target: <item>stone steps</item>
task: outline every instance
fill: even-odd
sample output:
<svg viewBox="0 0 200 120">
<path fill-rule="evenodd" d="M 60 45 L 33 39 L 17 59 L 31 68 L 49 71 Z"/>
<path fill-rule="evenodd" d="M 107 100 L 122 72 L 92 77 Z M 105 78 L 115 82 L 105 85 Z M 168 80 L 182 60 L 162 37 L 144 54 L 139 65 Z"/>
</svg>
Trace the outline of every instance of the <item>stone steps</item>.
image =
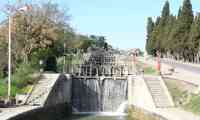
<svg viewBox="0 0 200 120">
<path fill-rule="evenodd" d="M 165 90 L 161 82 L 162 82 L 159 78 L 153 77 L 147 76 L 149 77 L 145 77 L 145 81 L 147 85 L 147 86 L 149 89 L 149 91 L 154 101 L 155 106 L 159 108 L 172 107 L 172 105 L 166 93 L 167 92 L 169 91 L 165 91 Z"/>
</svg>

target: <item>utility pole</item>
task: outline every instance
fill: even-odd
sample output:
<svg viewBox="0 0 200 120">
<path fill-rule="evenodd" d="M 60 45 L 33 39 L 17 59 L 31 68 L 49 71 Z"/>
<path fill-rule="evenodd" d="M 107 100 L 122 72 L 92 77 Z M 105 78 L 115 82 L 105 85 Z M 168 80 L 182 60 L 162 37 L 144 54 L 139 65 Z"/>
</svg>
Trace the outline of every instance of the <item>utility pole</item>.
<svg viewBox="0 0 200 120">
<path fill-rule="evenodd" d="M 8 18 L 9 20 L 9 33 L 8 48 L 8 94 L 7 98 L 8 96 L 7 101 L 8 99 L 7 103 L 8 102 L 10 101 L 11 89 L 11 72 L 12 74 L 11 65 L 11 24 L 12 18 L 10 14 Z"/>
<path fill-rule="evenodd" d="M 7 103 L 10 102 L 11 90 L 11 79 L 12 71 L 12 67 L 11 63 L 12 64 L 11 58 L 12 50 L 11 52 L 12 33 L 12 17 L 13 13 L 11 11 L 8 15 L 8 23 L 9 21 L 8 26 L 9 26 L 8 31 L 9 32 L 8 35 L 8 91 L 7 95 L 8 93 L 7 99 Z M 23 12 L 27 11 L 31 9 L 28 5 L 27 5 L 23 7 L 18 9 L 15 9 L 15 13 L 18 12 Z"/>
</svg>

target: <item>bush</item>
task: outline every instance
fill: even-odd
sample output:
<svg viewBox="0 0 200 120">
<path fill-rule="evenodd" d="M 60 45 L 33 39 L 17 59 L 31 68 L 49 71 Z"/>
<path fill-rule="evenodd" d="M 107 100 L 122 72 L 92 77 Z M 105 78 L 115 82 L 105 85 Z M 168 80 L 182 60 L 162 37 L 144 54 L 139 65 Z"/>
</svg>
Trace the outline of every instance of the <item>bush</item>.
<svg viewBox="0 0 200 120">
<path fill-rule="evenodd" d="M 4 77 L 3 71 L 1 69 L 0 72 L 0 79 Z"/>
<path fill-rule="evenodd" d="M 16 70 L 15 74 L 13 76 L 12 81 L 12 85 L 16 86 L 18 88 L 22 88 L 28 85 L 28 84 L 32 84 L 34 82 L 32 78 L 32 75 L 35 71 L 31 66 L 30 64 L 21 64 Z"/>
<path fill-rule="evenodd" d="M 36 79 L 39 79 L 39 76 L 33 76 L 33 72 L 34 73 L 37 71 L 29 64 L 22 64 L 18 65 L 14 74 L 12 74 L 11 85 L 11 96 L 14 97 L 18 93 L 26 93 L 31 89 L 31 85 L 35 82 Z M 7 84 L 5 80 L 0 80 L 0 97 L 1 97 L 5 98 L 7 95 Z"/>
<path fill-rule="evenodd" d="M 7 85 L 4 80 L 0 79 L 0 97 L 6 97 L 7 95 Z"/>
</svg>

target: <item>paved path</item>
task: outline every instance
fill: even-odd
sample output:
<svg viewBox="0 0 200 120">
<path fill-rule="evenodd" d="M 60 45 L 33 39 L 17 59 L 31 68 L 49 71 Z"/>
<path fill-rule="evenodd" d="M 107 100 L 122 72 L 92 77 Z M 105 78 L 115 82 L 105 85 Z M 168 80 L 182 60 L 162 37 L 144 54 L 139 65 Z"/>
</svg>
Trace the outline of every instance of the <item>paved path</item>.
<svg viewBox="0 0 200 120">
<path fill-rule="evenodd" d="M 187 65 L 196 67 L 200 68 L 200 64 L 196 63 L 187 62 L 179 61 L 167 58 L 163 58 L 164 60 L 172 63 L 177 63 Z"/>
<path fill-rule="evenodd" d="M 139 107 L 143 109 L 151 112 L 161 116 L 167 119 L 168 120 L 200 120 L 200 116 L 198 116 L 190 112 L 185 111 L 179 108 L 158 108 L 154 109 L 150 108 L 143 106 L 145 107 L 139 106 L 138 107 Z M 135 105 L 136 107 L 137 107 L 137 105 Z"/>
<path fill-rule="evenodd" d="M 200 67 L 188 64 L 176 63 L 171 63 L 168 61 L 162 60 L 162 63 L 165 63 L 161 66 L 163 66 L 163 71 L 164 71 L 168 68 L 170 67 L 168 66 L 174 66 L 175 68 L 175 72 L 171 75 L 165 75 L 165 74 L 162 76 L 167 77 L 174 79 L 173 78 L 178 80 L 182 80 L 193 84 L 196 85 L 200 86 L 200 74 L 199 76 L 200 71 Z"/>
<path fill-rule="evenodd" d="M 182 110 L 178 108 L 169 108 L 165 109 L 156 109 L 155 112 L 156 113 L 168 119 L 169 120 L 200 120 L 200 116 L 194 115 L 193 113 Z"/>
<path fill-rule="evenodd" d="M 200 73 L 200 67 L 199 66 L 195 66 L 193 65 L 180 63 L 176 62 L 172 62 L 168 60 L 162 59 L 161 62 L 166 64 L 169 65 L 173 65 L 177 68 L 186 70 L 187 71 L 188 71 L 198 74 Z"/>
<path fill-rule="evenodd" d="M 1 110 L 0 115 L 0 120 L 6 120 L 17 115 L 25 112 L 31 110 L 38 108 L 38 106 L 20 106 L 22 107 L 10 108 L 0 108 L 0 112 Z"/>
<path fill-rule="evenodd" d="M 175 62 L 171 62 L 166 60 L 162 60 L 161 63 L 161 70 L 163 74 L 164 77 L 167 77 L 173 79 L 182 80 L 192 84 L 200 86 L 200 74 L 199 76 L 200 71 L 200 67 L 198 65 L 196 66 L 188 64 L 184 64 L 176 62 L 175 64 Z M 145 60 L 142 56 L 141 58 L 138 58 L 139 60 L 140 61 L 147 64 L 151 65 L 155 67 L 156 65 L 156 61 L 153 59 L 149 59 Z M 175 67 L 175 72 L 172 73 L 174 74 L 167 74 L 165 73 L 169 73 L 169 69 L 173 67 L 171 66 Z"/>
</svg>

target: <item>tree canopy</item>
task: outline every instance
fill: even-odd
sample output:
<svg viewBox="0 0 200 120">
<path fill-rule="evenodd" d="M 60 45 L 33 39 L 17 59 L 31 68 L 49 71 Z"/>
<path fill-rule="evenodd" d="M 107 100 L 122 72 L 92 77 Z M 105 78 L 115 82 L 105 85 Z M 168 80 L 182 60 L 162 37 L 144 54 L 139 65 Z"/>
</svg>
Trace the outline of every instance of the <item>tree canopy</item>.
<svg viewBox="0 0 200 120">
<path fill-rule="evenodd" d="M 56 3 L 50 2 L 44 2 L 42 3 L 33 4 L 29 3 L 30 9 L 27 11 L 14 12 L 12 16 L 11 30 L 12 36 L 12 63 L 18 64 L 21 63 L 35 62 L 34 64 L 39 62 L 40 59 L 44 59 L 50 56 L 58 57 L 63 56 L 64 50 L 68 51 L 72 49 L 81 49 L 85 52 L 90 46 L 104 47 L 106 40 L 104 36 L 99 36 L 93 35 L 93 37 L 76 33 L 70 24 L 70 16 L 68 11 L 60 9 Z M 0 28 L 0 46 L 1 51 L 0 52 L 1 56 L 5 56 L 6 57 L 0 60 L 0 68 L 2 64 L 7 64 L 7 59 L 8 29 L 8 19 L 1 23 Z M 14 10 L 24 5 L 21 3 L 11 6 Z"/>
<path fill-rule="evenodd" d="M 178 14 L 179 15 L 175 16 L 170 13 L 170 5 L 168 1 L 165 2 L 161 15 L 161 16 L 157 17 L 156 21 L 151 20 L 153 19 L 148 18 L 147 27 L 147 36 L 146 49 L 149 54 L 154 55 L 155 55 L 155 51 L 157 50 L 161 51 L 163 57 L 170 57 L 176 59 L 187 61 L 195 62 L 199 62 L 199 42 L 200 44 L 199 35 L 200 34 L 199 27 L 200 27 L 199 20 L 200 15 L 198 13 L 195 17 L 193 14 L 192 5 L 190 0 L 184 0 L 182 5 L 179 9 Z M 154 25 L 153 27 L 151 26 Z"/>
</svg>

